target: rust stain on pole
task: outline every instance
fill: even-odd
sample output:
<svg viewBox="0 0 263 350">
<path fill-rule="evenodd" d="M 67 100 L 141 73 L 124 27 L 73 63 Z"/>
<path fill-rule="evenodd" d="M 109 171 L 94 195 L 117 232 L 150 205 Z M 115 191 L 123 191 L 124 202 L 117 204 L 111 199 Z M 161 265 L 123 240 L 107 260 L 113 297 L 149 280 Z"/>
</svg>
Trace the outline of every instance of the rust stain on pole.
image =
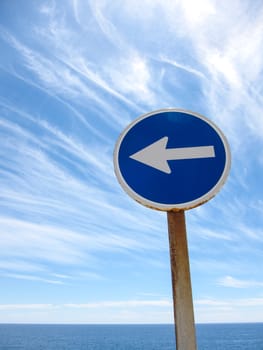
<svg viewBox="0 0 263 350">
<path fill-rule="evenodd" d="M 187 241 L 185 219 L 185 215 L 184 211 L 179 211 L 175 212 L 171 211 L 167 212 L 170 252 L 172 283 L 173 292 L 174 310 L 176 341 L 176 350 L 196 350 L 196 340 L 194 318 L 191 282 Z"/>
</svg>

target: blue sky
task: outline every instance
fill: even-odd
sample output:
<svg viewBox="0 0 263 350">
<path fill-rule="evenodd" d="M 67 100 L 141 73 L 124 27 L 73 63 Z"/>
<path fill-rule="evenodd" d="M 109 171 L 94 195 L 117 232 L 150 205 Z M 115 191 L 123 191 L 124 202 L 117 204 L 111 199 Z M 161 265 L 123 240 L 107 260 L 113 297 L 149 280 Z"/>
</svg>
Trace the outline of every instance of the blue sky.
<svg viewBox="0 0 263 350">
<path fill-rule="evenodd" d="M 34 1 L 2 0 L 0 6 L 0 131 L 1 137 L 0 160 L 0 279 L 0 322 L 87 323 L 172 323 L 173 319 L 166 214 L 143 207 L 126 195 L 115 178 L 112 158 L 116 140 L 125 127 L 138 116 L 156 109 L 171 107 L 188 109 L 206 115 L 222 129 L 231 146 L 232 166 L 227 183 L 216 197 L 209 202 L 186 213 L 195 315 L 196 322 L 244 322 L 263 321 L 263 279 L 262 275 L 263 221 L 263 190 L 262 186 L 263 160 L 262 74 L 263 70 L 263 7 L 260 1 L 175 1 L 154 0 L 110 1 Z"/>
</svg>

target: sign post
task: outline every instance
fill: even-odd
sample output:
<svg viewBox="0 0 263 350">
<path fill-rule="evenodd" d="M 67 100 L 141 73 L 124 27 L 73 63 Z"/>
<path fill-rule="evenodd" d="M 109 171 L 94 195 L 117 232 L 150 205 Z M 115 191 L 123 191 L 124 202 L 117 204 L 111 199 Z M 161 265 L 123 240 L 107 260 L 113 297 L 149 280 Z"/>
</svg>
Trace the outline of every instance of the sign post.
<svg viewBox="0 0 263 350">
<path fill-rule="evenodd" d="M 196 342 L 192 295 L 184 211 L 195 207 L 208 201 L 218 192 L 225 182 L 230 168 L 230 150 L 227 140 L 219 128 L 208 119 L 196 113 L 179 109 L 163 109 L 146 114 L 133 121 L 121 134 L 116 144 L 114 154 L 114 167 L 117 178 L 124 190 L 134 199 L 147 207 L 167 212 L 171 265 L 177 350 L 196 350 Z"/>
<path fill-rule="evenodd" d="M 172 283 L 174 306 L 174 312 L 176 340 L 176 349 L 188 350 L 192 350 L 196 349 L 196 342 L 194 318 L 191 283 L 188 252 L 186 232 L 185 217 L 184 211 L 173 212 L 171 211 L 167 213 L 170 251 Z"/>
</svg>

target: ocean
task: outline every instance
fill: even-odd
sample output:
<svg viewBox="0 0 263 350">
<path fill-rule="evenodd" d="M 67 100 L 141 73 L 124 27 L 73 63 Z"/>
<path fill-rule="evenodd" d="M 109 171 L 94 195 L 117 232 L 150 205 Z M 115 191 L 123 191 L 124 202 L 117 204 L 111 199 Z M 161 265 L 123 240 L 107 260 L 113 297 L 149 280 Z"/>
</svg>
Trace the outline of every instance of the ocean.
<svg viewBox="0 0 263 350">
<path fill-rule="evenodd" d="M 174 329 L 173 325 L 43 325 L 11 324 L 0 324 L 0 350 L 175 350 L 175 344 Z M 198 350 L 263 350 L 263 323 L 249 324 L 199 324 L 196 326 Z"/>
</svg>

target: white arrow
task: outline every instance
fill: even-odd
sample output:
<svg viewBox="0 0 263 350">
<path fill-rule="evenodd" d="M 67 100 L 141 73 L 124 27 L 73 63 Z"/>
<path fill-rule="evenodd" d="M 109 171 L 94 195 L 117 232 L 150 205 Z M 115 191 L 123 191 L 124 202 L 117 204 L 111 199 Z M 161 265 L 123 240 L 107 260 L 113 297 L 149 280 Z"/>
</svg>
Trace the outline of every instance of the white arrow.
<svg viewBox="0 0 263 350">
<path fill-rule="evenodd" d="M 165 173 L 170 174 L 171 170 L 167 161 L 170 160 L 194 159 L 199 158 L 211 158 L 215 157 L 214 146 L 208 146 L 188 147 L 168 149 L 166 147 L 168 141 L 168 137 L 166 136 L 135 153 L 129 157 L 133 159 L 146 165 L 154 168 Z"/>
</svg>

